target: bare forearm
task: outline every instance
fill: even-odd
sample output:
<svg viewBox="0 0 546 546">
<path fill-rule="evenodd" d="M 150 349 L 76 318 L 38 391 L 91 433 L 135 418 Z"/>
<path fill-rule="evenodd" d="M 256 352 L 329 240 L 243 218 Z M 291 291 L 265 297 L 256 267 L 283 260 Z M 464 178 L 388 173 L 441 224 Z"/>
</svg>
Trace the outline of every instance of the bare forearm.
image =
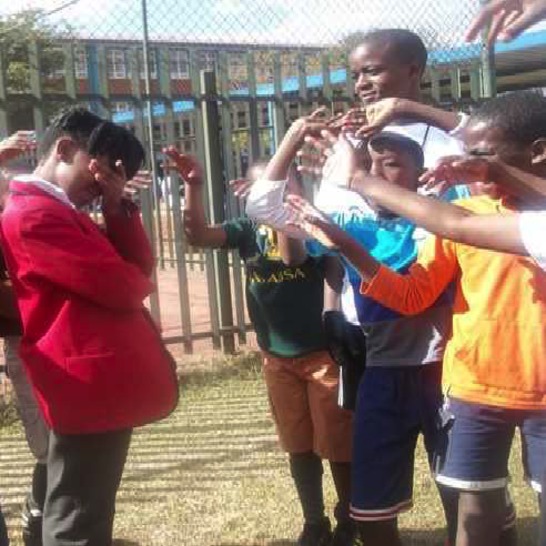
<svg viewBox="0 0 546 546">
<path fill-rule="evenodd" d="M 442 237 L 457 240 L 457 227 L 461 219 L 474 213 L 461 208 L 429 197 L 423 196 L 378 178 L 371 177 L 365 173 L 360 173 L 352 179 L 350 189 L 358 193 L 382 207 L 410 220 L 414 223 Z"/>
<path fill-rule="evenodd" d="M 492 181 L 510 190 L 517 195 L 524 199 L 532 202 L 537 199 L 546 203 L 546 179 L 507 165 L 499 162 L 497 163 L 492 163 L 490 167 Z"/>
<path fill-rule="evenodd" d="M 343 284 L 344 269 L 340 259 L 337 257 L 329 256 L 325 258 L 326 262 L 325 267 L 324 300 L 323 311 L 341 311 L 341 296 Z"/>
<path fill-rule="evenodd" d="M 186 237 L 189 243 L 196 246 L 212 247 L 215 248 L 223 246 L 226 239 L 226 234 L 221 226 L 213 226 L 209 225 L 206 219 L 203 201 L 202 186 L 185 184 L 184 228 Z"/>
<path fill-rule="evenodd" d="M 302 145 L 305 134 L 305 126 L 300 120 L 296 120 L 290 127 L 273 157 L 269 162 L 264 172 L 264 178 L 268 180 L 283 180 L 287 178 L 289 170 L 298 150 Z"/>
<path fill-rule="evenodd" d="M 329 235 L 332 241 L 339 250 L 339 251 L 359 272 L 363 280 L 367 282 L 376 275 L 381 264 L 371 256 L 364 247 L 359 244 L 355 239 L 336 226 L 333 226 Z"/>
<path fill-rule="evenodd" d="M 401 98 L 396 109 L 400 112 L 400 117 L 407 117 L 439 128 L 447 132 L 453 131 L 459 124 L 461 120 L 460 114 L 433 107 L 433 106 L 404 99 Z"/>
<path fill-rule="evenodd" d="M 422 196 L 386 182 L 379 179 L 363 178 L 356 176 L 352 183 L 350 188 L 381 206 L 393 212 L 410 220 L 428 231 L 446 239 L 490 250 L 520 254 L 526 253 L 520 236 L 517 215 L 478 215 L 463 208 L 428 197 Z"/>
</svg>

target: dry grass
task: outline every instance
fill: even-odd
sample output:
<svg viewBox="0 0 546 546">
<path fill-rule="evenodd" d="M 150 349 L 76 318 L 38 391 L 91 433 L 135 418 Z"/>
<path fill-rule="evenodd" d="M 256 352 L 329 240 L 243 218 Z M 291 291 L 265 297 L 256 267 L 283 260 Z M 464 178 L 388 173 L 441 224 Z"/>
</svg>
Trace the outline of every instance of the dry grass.
<svg viewBox="0 0 546 546">
<path fill-rule="evenodd" d="M 301 516 L 284 455 L 277 448 L 274 430 L 269 417 L 266 395 L 255 359 L 230 361 L 220 368 L 214 364 L 211 372 L 192 377 L 184 386 L 179 409 L 169 419 L 138 431 L 135 435 L 119 498 L 115 532 L 118 546 L 275 546 L 292 545 L 301 525 Z M 32 463 L 17 421 L 0 427 L 0 496 L 7 516 L 15 546 L 21 546 L 17 535 L 18 510 L 30 478 Z M 415 509 L 401 519 L 406 545 L 440 545 L 443 541 L 443 518 L 434 486 L 429 476 L 421 445 L 417 459 Z M 519 514 L 520 544 L 533 545 L 536 504 L 532 494 L 522 481 L 518 446 L 515 446 L 512 466 L 513 490 Z M 335 500 L 330 476 L 325 474 L 327 506 L 331 514 Z"/>
</svg>

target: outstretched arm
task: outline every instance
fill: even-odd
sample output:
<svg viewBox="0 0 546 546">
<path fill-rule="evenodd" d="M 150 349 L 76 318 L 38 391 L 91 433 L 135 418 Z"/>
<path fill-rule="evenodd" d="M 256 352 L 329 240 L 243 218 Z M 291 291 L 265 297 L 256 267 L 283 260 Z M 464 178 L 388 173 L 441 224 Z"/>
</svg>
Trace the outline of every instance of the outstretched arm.
<svg viewBox="0 0 546 546">
<path fill-rule="evenodd" d="M 331 222 L 326 216 L 303 199 L 295 197 L 289 200 L 298 216 L 298 222 L 301 228 L 328 248 L 337 249 L 357 270 L 363 279 L 362 292 L 394 310 L 407 315 L 420 313 L 433 304 L 453 278 L 456 270 L 456 261 L 452 244 L 435 237 L 430 237 L 418 259 L 407 274 L 403 275 L 384 266 L 370 255 L 368 251 L 349 235 Z"/>
<path fill-rule="evenodd" d="M 163 151 L 172 162 L 172 166 L 180 175 L 184 183 L 184 195 L 185 199 L 184 210 L 184 225 L 185 233 L 188 243 L 195 246 L 203 247 L 220 248 L 226 244 L 227 236 L 223 227 L 219 225 L 211 225 L 207 222 L 203 202 L 203 172 L 199 163 L 194 157 L 180 153 L 172 146 Z"/>
<path fill-rule="evenodd" d="M 460 207 L 422 196 L 370 176 L 362 171 L 351 180 L 351 189 L 395 213 L 408 218 L 415 223 L 444 238 L 487 249 L 526 255 L 526 249 L 520 233 L 518 215 L 477 215 Z M 439 179 L 454 177 L 469 182 L 480 180 L 491 180 L 516 193 L 522 198 L 532 202 L 546 197 L 546 181 L 533 175 L 507 165 L 495 159 L 471 158 L 472 159 L 447 160 L 439 165 L 437 169 Z M 435 177 L 434 172 L 428 177 Z"/>
<path fill-rule="evenodd" d="M 323 109 L 319 109 L 307 117 L 298 119 L 291 125 L 280 144 L 275 154 L 264 171 L 263 179 L 254 184 L 248 197 L 246 208 L 247 215 L 259 222 L 267 225 L 276 230 L 280 231 L 285 229 L 289 218 L 284 207 L 284 195 L 288 173 L 298 151 L 303 144 L 306 136 L 311 135 L 319 136 L 321 130 L 327 127 L 323 114 Z"/>
<path fill-rule="evenodd" d="M 399 215 L 407 218 L 416 224 L 441 237 L 462 243 L 487 249 L 518 254 L 526 254 L 519 231 L 517 215 L 506 216 L 502 215 L 478 215 L 461 207 L 440 201 L 434 198 L 423 196 L 378 179 L 368 179 L 364 189 L 356 179 L 353 189 L 387 209 Z"/>
<path fill-rule="evenodd" d="M 366 124 L 359 128 L 355 133 L 358 138 L 369 138 L 380 131 L 386 126 L 399 120 L 409 120 L 428 124 L 439 128 L 447 132 L 452 132 L 459 126 L 462 120 L 462 115 L 456 112 L 448 111 L 425 104 L 406 99 L 394 98 L 385 98 L 371 105 L 366 108 Z"/>
</svg>

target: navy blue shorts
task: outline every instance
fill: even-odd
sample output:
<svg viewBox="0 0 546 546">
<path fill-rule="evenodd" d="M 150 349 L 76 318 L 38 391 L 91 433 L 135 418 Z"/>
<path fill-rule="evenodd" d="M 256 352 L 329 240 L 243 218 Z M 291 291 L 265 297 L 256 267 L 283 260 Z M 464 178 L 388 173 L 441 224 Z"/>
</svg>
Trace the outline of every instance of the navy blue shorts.
<svg viewBox="0 0 546 546">
<path fill-rule="evenodd" d="M 541 485 L 546 467 L 546 411 L 534 411 L 510 409 L 471 403 L 448 397 L 442 411 L 447 440 L 444 450 L 438 453 L 435 466 L 438 482 L 460 490 L 477 491 L 504 488 L 508 481 L 508 463 L 512 442 L 516 428 L 520 429 L 522 444 L 522 453 L 523 465 L 526 477 L 536 492 L 541 492 Z"/>
<path fill-rule="evenodd" d="M 359 521 L 376 521 L 392 519 L 412 506 L 413 497 L 414 454 L 418 435 L 423 434 L 429 462 L 432 462 L 438 444 L 441 440 L 442 430 L 439 414 L 443 401 L 441 386 L 441 363 L 436 363 L 418 366 L 394 367 L 369 367 L 365 372 L 359 387 L 354 426 L 351 517 Z"/>
</svg>

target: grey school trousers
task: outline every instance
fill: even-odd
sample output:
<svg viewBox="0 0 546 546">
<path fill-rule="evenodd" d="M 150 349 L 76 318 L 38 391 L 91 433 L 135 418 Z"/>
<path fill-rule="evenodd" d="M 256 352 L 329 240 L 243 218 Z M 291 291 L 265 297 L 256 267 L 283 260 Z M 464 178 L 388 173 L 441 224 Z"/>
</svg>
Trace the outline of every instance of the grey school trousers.
<svg viewBox="0 0 546 546">
<path fill-rule="evenodd" d="M 50 431 L 47 467 L 48 471 L 48 483 L 43 518 L 43 546 L 110 546 L 112 542 L 112 531 L 115 509 L 115 499 L 122 475 L 131 437 L 131 429 L 99 434 L 63 435 Z"/>
</svg>

